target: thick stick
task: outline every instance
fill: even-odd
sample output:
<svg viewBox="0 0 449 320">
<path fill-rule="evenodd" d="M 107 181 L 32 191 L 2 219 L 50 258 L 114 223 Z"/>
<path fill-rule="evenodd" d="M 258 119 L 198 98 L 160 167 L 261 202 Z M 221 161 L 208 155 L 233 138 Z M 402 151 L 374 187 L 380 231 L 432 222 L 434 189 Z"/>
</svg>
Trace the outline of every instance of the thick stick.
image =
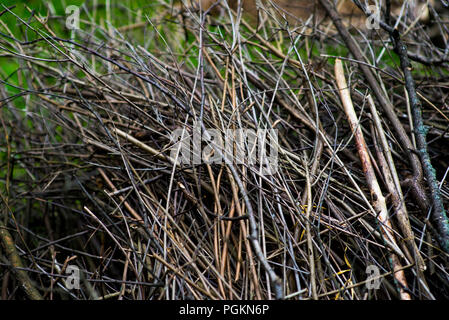
<svg viewBox="0 0 449 320">
<path fill-rule="evenodd" d="M 397 246 L 396 241 L 392 232 L 392 227 L 389 218 L 385 199 L 379 186 L 362 131 L 359 124 L 357 116 L 354 109 L 344 74 L 342 63 L 340 59 L 336 59 L 335 64 L 335 74 L 341 100 L 355 139 L 356 145 L 366 179 L 370 190 L 373 206 L 377 214 L 377 217 L 382 235 L 392 243 Z M 407 282 L 399 260 L 396 254 L 390 253 L 390 259 L 394 272 L 394 277 L 398 284 L 400 284 L 399 290 L 402 301 L 412 299 L 407 291 Z"/>
<path fill-rule="evenodd" d="M 406 242 L 414 254 L 414 259 L 417 266 L 420 271 L 426 271 L 426 265 L 414 240 L 415 236 L 412 230 L 400 183 L 390 150 L 386 136 L 382 126 L 381 120 L 378 114 L 372 97 L 369 94 L 368 101 L 376 130 L 376 131 L 380 141 L 380 146 L 376 144 L 376 151 L 378 151 L 378 157 L 388 190 L 390 192 L 393 205 L 398 221 Z"/>
<path fill-rule="evenodd" d="M 23 268 L 23 265 L 20 257 L 16 249 L 14 240 L 4 224 L 0 218 L 0 237 L 7 256 L 12 268 L 13 272 L 16 274 L 17 278 L 28 297 L 32 300 L 43 300 L 43 298 L 39 292 L 35 287 L 32 282 L 27 273 Z"/>
<path fill-rule="evenodd" d="M 399 55 L 401 68 L 404 74 L 405 84 L 413 116 L 414 131 L 418 151 L 420 155 L 425 177 L 430 190 L 431 199 L 433 205 L 431 218 L 434 225 L 438 232 L 438 240 L 442 249 L 449 254 L 449 221 L 445 210 L 434 167 L 432 165 L 428 151 L 426 137 L 427 133 L 427 129 L 424 125 L 422 114 L 422 106 L 416 92 L 415 83 L 411 71 L 411 65 L 407 55 L 407 47 L 400 37 L 399 32 L 395 29 L 389 34 L 394 43 L 395 52 Z"/>
<path fill-rule="evenodd" d="M 363 73 L 366 79 L 368 84 L 372 90 L 374 95 L 383 108 L 384 111 L 397 135 L 399 140 L 404 147 L 405 151 L 409 158 L 413 171 L 413 179 L 408 181 L 411 186 L 416 199 L 415 200 L 418 205 L 422 201 L 426 201 L 425 207 L 428 208 L 429 206 L 422 184 L 423 176 L 421 164 L 418 155 L 409 150 L 415 150 L 410 139 L 400 121 L 395 111 L 393 106 L 387 97 L 386 98 L 382 89 L 371 70 L 367 65 L 360 63 L 359 67 Z M 363 62 L 366 60 L 357 44 L 352 37 L 344 25 L 335 7 L 327 0 L 319 0 L 336 27 L 341 37 L 356 60 Z"/>
</svg>

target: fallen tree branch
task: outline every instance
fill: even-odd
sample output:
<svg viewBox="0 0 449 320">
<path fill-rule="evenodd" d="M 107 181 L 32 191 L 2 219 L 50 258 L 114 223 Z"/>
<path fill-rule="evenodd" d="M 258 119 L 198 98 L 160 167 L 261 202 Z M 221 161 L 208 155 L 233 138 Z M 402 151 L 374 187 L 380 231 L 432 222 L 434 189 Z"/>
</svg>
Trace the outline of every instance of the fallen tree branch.
<svg viewBox="0 0 449 320">
<path fill-rule="evenodd" d="M 335 74 L 341 100 L 355 139 L 356 145 L 362 165 L 363 171 L 370 190 L 373 206 L 376 212 L 381 232 L 384 238 L 397 246 L 392 230 L 392 226 L 389 217 L 385 198 L 383 195 L 376 177 L 374 169 L 358 119 L 354 109 L 345 77 L 341 60 L 336 59 L 335 64 Z M 400 284 L 399 289 L 400 295 L 402 300 L 410 300 L 411 298 L 407 291 L 408 285 L 398 257 L 395 253 L 390 253 L 390 261 L 394 271 L 394 277 L 398 284 Z"/>
<path fill-rule="evenodd" d="M 0 237 L 7 256 L 12 268 L 13 272 L 16 274 L 17 278 L 28 297 L 32 300 L 43 300 L 42 296 L 35 287 L 32 282 L 27 273 L 23 268 L 23 265 L 19 255 L 15 247 L 15 243 L 11 235 L 4 224 L 0 218 Z"/>
<path fill-rule="evenodd" d="M 422 105 L 417 95 L 415 83 L 411 72 L 412 68 L 410 62 L 407 47 L 401 38 L 399 31 L 395 28 L 391 27 L 389 23 L 390 19 L 390 13 L 387 9 L 386 14 L 386 22 L 379 21 L 379 26 L 388 33 L 393 44 L 394 52 L 399 56 L 401 69 L 404 75 L 405 85 L 408 94 L 408 98 L 413 116 L 414 134 L 422 166 L 423 172 L 430 190 L 430 195 L 432 203 L 432 212 L 431 219 L 437 230 L 438 234 L 438 241 L 442 249 L 449 254 L 449 222 L 444 208 L 440 190 L 437 181 L 435 171 L 431 163 L 427 148 L 426 137 L 428 130 L 424 125 L 422 114 Z M 364 6 L 357 0 L 354 2 L 365 14 L 369 14 Z M 391 0 L 386 0 L 388 8 Z"/>
<path fill-rule="evenodd" d="M 425 177 L 430 190 L 431 200 L 433 205 L 431 219 L 438 232 L 438 240 L 442 249 L 449 254 L 449 222 L 444 207 L 434 168 L 433 168 L 427 148 L 426 137 L 428 130 L 424 125 L 422 114 L 422 106 L 416 92 L 415 83 L 411 71 L 411 65 L 407 53 L 407 47 L 403 42 L 398 31 L 395 29 L 390 35 L 394 43 L 394 50 L 398 55 L 400 59 L 400 65 L 404 75 L 405 81 L 405 85 L 408 95 L 413 117 L 414 131 L 418 152 L 420 156 Z"/>
<path fill-rule="evenodd" d="M 372 90 L 374 95 L 382 107 L 392 126 L 398 136 L 399 141 L 403 146 L 408 157 L 413 170 L 413 178 L 410 182 L 410 186 L 414 189 L 413 195 L 420 195 L 425 194 L 422 183 L 423 177 L 422 169 L 419 157 L 413 152 L 411 152 L 414 148 L 412 143 L 404 128 L 398 118 L 393 106 L 390 101 L 386 98 L 382 89 L 369 67 L 362 63 L 359 66 L 363 73 L 367 81 L 369 86 Z M 355 59 L 363 62 L 366 60 L 358 46 L 344 25 L 334 5 L 333 5 L 327 0 L 319 0 L 321 4 L 335 25 L 340 35 Z M 415 202 L 418 204 L 426 198 L 418 198 L 415 197 Z M 426 207 L 428 208 L 430 204 L 426 203 Z"/>
<path fill-rule="evenodd" d="M 382 126 L 381 120 L 378 114 L 373 100 L 371 96 L 367 97 L 377 135 L 380 143 L 374 143 L 378 156 L 378 158 L 388 190 L 391 195 L 392 202 L 399 225 L 409 249 L 413 252 L 415 262 L 419 270 L 422 271 L 426 270 L 426 266 L 424 261 L 415 242 L 415 236 L 411 227 L 407 210 L 398 176 L 385 133 Z"/>
</svg>

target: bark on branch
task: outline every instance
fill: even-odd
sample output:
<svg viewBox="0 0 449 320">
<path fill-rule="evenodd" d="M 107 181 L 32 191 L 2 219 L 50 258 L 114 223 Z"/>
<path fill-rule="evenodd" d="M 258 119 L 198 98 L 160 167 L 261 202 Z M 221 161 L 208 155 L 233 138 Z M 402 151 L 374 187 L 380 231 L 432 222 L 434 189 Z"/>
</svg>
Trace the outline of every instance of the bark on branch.
<svg viewBox="0 0 449 320">
<path fill-rule="evenodd" d="M 384 239 L 388 239 L 391 243 L 397 246 L 395 238 L 392 231 L 392 226 L 389 217 L 385 198 L 383 195 L 376 177 L 375 173 L 357 116 L 354 109 L 344 74 L 342 63 L 340 59 L 336 59 L 335 64 L 335 74 L 341 100 L 355 139 L 356 145 L 366 180 L 370 190 L 372 202 L 377 215 L 377 219 Z M 402 300 L 410 300 L 411 298 L 408 292 L 407 282 L 398 257 L 395 253 L 390 253 L 390 259 L 394 273 L 394 277 L 399 285 L 399 291 Z"/>
</svg>

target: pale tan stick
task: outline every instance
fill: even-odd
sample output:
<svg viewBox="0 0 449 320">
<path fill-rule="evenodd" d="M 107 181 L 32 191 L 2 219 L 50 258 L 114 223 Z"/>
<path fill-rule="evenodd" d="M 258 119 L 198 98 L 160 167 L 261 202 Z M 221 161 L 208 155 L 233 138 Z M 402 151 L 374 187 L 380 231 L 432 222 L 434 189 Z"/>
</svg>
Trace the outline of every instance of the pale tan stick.
<svg viewBox="0 0 449 320">
<path fill-rule="evenodd" d="M 123 295 L 125 292 L 126 286 L 127 272 L 130 259 L 130 254 L 131 254 L 130 250 L 127 254 L 125 262 L 124 271 L 123 269 L 123 274 L 122 278 L 123 282 L 118 299 L 119 300 L 123 300 Z"/>
<path fill-rule="evenodd" d="M 407 262 L 413 262 L 416 268 L 413 272 L 415 272 L 422 288 L 420 290 L 425 291 L 431 295 L 431 293 L 423 273 L 426 269 L 426 265 L 414 240 L 415 237 L 411 228 L 405 203 L 403 199 L 402 192 L 400 189 L 396 189 L 395 183 L 393 177 L 393 172 L 390 173 L 389 164 L 384 155 L 381 144 L 379 141 L 379 134 L 375 133 L 375 129 L 372 125 L 373 140 L 376 151 L 379 164 L 388 190 L 389 190 L 395 214 L 399 223 L 402 233 L 405 237 L 401 239 L 403 248 L 405 254 L 406 252 Z"/>
<path fill-rule="evenodd" d="M 318 300 L 316 284 L 315 264 L 315 260 L 312 241 L 312 236 L 311 232 L 310 219 L 312 207 L 312 201 L 310 177 L 307 163 L 304 161 L 305 166 L 306 170 L 306 188 L 307 196 L 306 219 L 306 229 L 307 235 L 308 253 L 310 269 L 311 287 L 312 298 L 315 300 Z"/>
<path fill-rule="evenodd" d="M 357 116 L 354 109 L 349 91 L 344 74 L 342 63 L 340 59 L 336 59 L 335 64 L 335 74 L 341 100 L 355 139 L 356 145 L 362 165 L 364 174 L 369 187 L 373 206 L 377 214 L 377 217 L 383 237 L 388 240 L 397 247 L 396 241 L 392 232 L 392 227 L 389 218 L 385 200 L 376 177 L 363 134 L 359 124 Z M 390 259 L 394 273 L 395 280 L 400 284 L 399 291 L 402 300 L 412 300 L 407 290 L 408 286 L 400 261 L 395 253 L 390 253 Z"/>
<path fill-rule="evenodd" d="M 402 190 L 394 163 L 388 143 L 380 118 L 378 114 L 372 97 L 369 94 L 368 101 L 373 118 L 377 134 L 379 137 L 381 144 L 383 153 L 378 156 L 382 163 L 384 160 L 387 166 L 381 165 L 386 184 L 392 198 L 392 202 L 398 219 L 399 225 L 403 233 L 406 242 L 411 250 L 413 250 L 415 262 L 420 271 L 426 271 L 426 266 L 418 248 L 414 240 L 415 236 L 411 228 L 407 209 L 404 200 Z"/>
<path fill-rule="evenodd" d="M 119 198 L 122 203 L 124 203 L 124 204 L 126 208 L 136 220 L 142 223 L 143 223 L 143 220 L 141 216 L 131 207 L 127 201 L 126 201 L 124 196 L 120 195 Z M 112 190 L 112 192 L 117 192 L 117 190 L 115 186 L 108 177 L 105 173 L 102 168 L 99 168 L 98 170 L 105 181 Z"/>
</svg>

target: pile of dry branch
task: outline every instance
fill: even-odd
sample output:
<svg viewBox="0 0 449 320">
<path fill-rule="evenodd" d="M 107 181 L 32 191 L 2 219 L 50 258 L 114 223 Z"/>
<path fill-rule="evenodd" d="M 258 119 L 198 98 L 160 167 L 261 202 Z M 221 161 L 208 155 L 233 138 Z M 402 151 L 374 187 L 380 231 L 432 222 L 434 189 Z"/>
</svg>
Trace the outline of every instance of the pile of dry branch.
<svg viewBox="0 0 449 320">
<path fill-rule="evenodd" d="M 331 19 L 321 25 L 312 20 L 294 25 L 268 12 L 262 12 L 258 26 L 227 7 L 219 18 L 184 8 L 160 7 L 158 17 L 147 17 L 139 24 L 120 26 L 86 24 L 70 38 L 58 36 L 49 20 L 38 15 L 26 20 L 16 16 L 18 27 L 23 30 L 21 39 L 1 25 L 0 59 L 14 59 L 20 66 L 15 72 L 20 85 L 13 85 L 2 75 L 0 119 L 1 238 L 0 271 L 2 298 L 76 299 L 449 299 L 447 207 L 449 202 L 447 179 L 449 160 L 448 55 L 428 35 L 427 29 L 405 11 L 393 29 L 397 17 L 383 18 L 380 29 L 358 32 L 343 25 L 329 1 L 320 0 Z M 209 130 L 265 129 L 276 130 L 277 170 L 266 175 L 255 167 L 229 160 L 218 163 L 185 164 L 174 159 L 172 133 L 181 127 L 188 136 L 197 128 L 203 133 Z M 79 268 L 80 288 L 73 288 L 68 281 L 74 269 Z M 440 24 L 441 39 L 447 39 L 447 26 Z M 15 15 L 14 10 L 2 8 L 2 15 Z M 220 152 L 212 147 L 209 156 Z"/>
</svg>

